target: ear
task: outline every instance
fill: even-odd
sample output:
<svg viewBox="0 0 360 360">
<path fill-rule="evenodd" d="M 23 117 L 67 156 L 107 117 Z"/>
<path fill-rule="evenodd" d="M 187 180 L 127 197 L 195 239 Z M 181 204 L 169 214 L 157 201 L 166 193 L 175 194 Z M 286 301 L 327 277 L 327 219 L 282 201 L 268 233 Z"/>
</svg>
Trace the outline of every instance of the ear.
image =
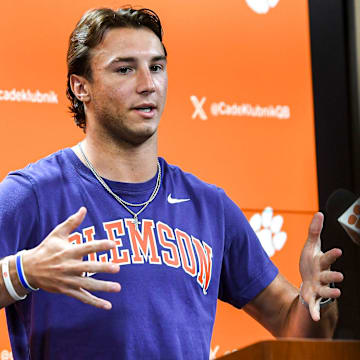
<svg viewBox="0 0 360 360">
<path fill-rule="evenodd" d="M 89 91 L 88 80 L 82 76 L 74 74 L 70 74 L 70 84 L 72 91 L 76 97 L 79 101 L 86 102 L 90 100 L 90 95 Z"/>
</svg>

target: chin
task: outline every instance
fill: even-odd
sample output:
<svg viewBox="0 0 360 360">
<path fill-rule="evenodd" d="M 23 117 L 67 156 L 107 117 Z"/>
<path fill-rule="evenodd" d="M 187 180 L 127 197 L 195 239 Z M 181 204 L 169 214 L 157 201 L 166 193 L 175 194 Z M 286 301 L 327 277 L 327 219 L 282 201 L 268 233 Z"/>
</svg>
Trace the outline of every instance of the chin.
<svg viewBox="0 0 360 360">
<path fill-rule="evenodd" d="M 118 121 L 122 119 L 120 116 L 116 118 L 112 116 L 105 116 L 102 113 L 101 122 L 101 127 L 99 129 L 103 134 L 105 138 L 109 138 L 109 140 L 117 143 L 121 146 L 128 144 L 134 146 L 134 145 L 138 146 L 150 140 L 157 132 L 159 122 L 157 118 L 150 119 L 146 120 L 140 120 L 140 122 L 138 118 L 131 119 L 127 119 L 127 121 Z"/>
<path fill-rule="evenodd" d="M 133 129 L 131 130 L 112 133 L 112 138 L 116 140 L 117 142 L 122 144 L 126 143 L 133 146 L 138 146 L 144 144 L 155 136 L 156 136 L 157 131 L 156 127 L 155 129 L 151 128 L 152 129 L 148 128 L 147 129 L 135 130 Z"/>
</svg>

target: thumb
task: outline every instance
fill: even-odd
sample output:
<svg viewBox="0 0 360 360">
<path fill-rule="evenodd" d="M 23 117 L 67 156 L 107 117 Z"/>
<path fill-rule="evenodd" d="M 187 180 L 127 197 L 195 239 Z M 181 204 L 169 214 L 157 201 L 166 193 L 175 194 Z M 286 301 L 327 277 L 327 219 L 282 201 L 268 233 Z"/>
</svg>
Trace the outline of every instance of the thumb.
<svg viewBox="0 0 360 360">
<path fill-rule="evenodd" d="M 60 236 L 66 237 L 81 224 L 85 217 L 87 211 L 85 207 L 81 207 L 77 212 L 70 216 L 63 222 L 56 226 L 57 227 L 53 230 Z"/>
<path fill-rule="evenodd" d="M 318 212 L 314 214 L 312 221 L 309 227 L 307 243 L 314 244 L 317 242 L 321 233 L 323 225 L 324 215 L 320 212 Z"/>
</svg>

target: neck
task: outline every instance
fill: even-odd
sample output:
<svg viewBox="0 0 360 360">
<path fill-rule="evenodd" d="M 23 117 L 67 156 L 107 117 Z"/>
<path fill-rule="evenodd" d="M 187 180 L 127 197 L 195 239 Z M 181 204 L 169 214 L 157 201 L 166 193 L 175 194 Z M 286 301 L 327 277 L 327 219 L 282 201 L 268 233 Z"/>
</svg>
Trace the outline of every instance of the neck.
<svg viewBox="0 0 360 360">
<path fill-rule="evenodd" d="M 87 136 L 81 144 L 83 150 L 86 156 L 99 175 L 104 178 L 115 181 L 133 183 L 144 182 L 154 177 L 157 171 L 157 134 L 154 134 L 152 137 L 142 144 L 135 146 L 123 146 L 115 144 L 110 141 L 104 142 Z M 86 165 L 85 161 L 77 145 L 72 148 L 81 161 Z"/>
</svg>

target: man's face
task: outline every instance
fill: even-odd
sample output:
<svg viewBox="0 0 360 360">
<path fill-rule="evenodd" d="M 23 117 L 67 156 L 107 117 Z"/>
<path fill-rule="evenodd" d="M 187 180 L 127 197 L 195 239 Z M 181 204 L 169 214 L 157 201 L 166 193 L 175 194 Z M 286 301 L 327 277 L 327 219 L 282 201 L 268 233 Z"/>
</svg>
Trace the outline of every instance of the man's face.
<svg viewBox="0 0 360 360">
<path fill-rule="evenodd" d="M 131 28 L 116 28 L 108 31 L 99 45 L 92 50 L 90 63 L 92 74 L 92 80 L 88 83 L 90 96 L 89 101 L 85 104 L 87 117 L 87 131 L 103 132 L 104 137 L 109 137 L 116 141 L 126 142 L 132 144 L 141 144 L 155 134 L 165 105 L 167 88 L 167 79 L 166 60 L 162 44 L 156 35 L 150 30 L 146 28 L 135 29 Z"/>
</svg>

